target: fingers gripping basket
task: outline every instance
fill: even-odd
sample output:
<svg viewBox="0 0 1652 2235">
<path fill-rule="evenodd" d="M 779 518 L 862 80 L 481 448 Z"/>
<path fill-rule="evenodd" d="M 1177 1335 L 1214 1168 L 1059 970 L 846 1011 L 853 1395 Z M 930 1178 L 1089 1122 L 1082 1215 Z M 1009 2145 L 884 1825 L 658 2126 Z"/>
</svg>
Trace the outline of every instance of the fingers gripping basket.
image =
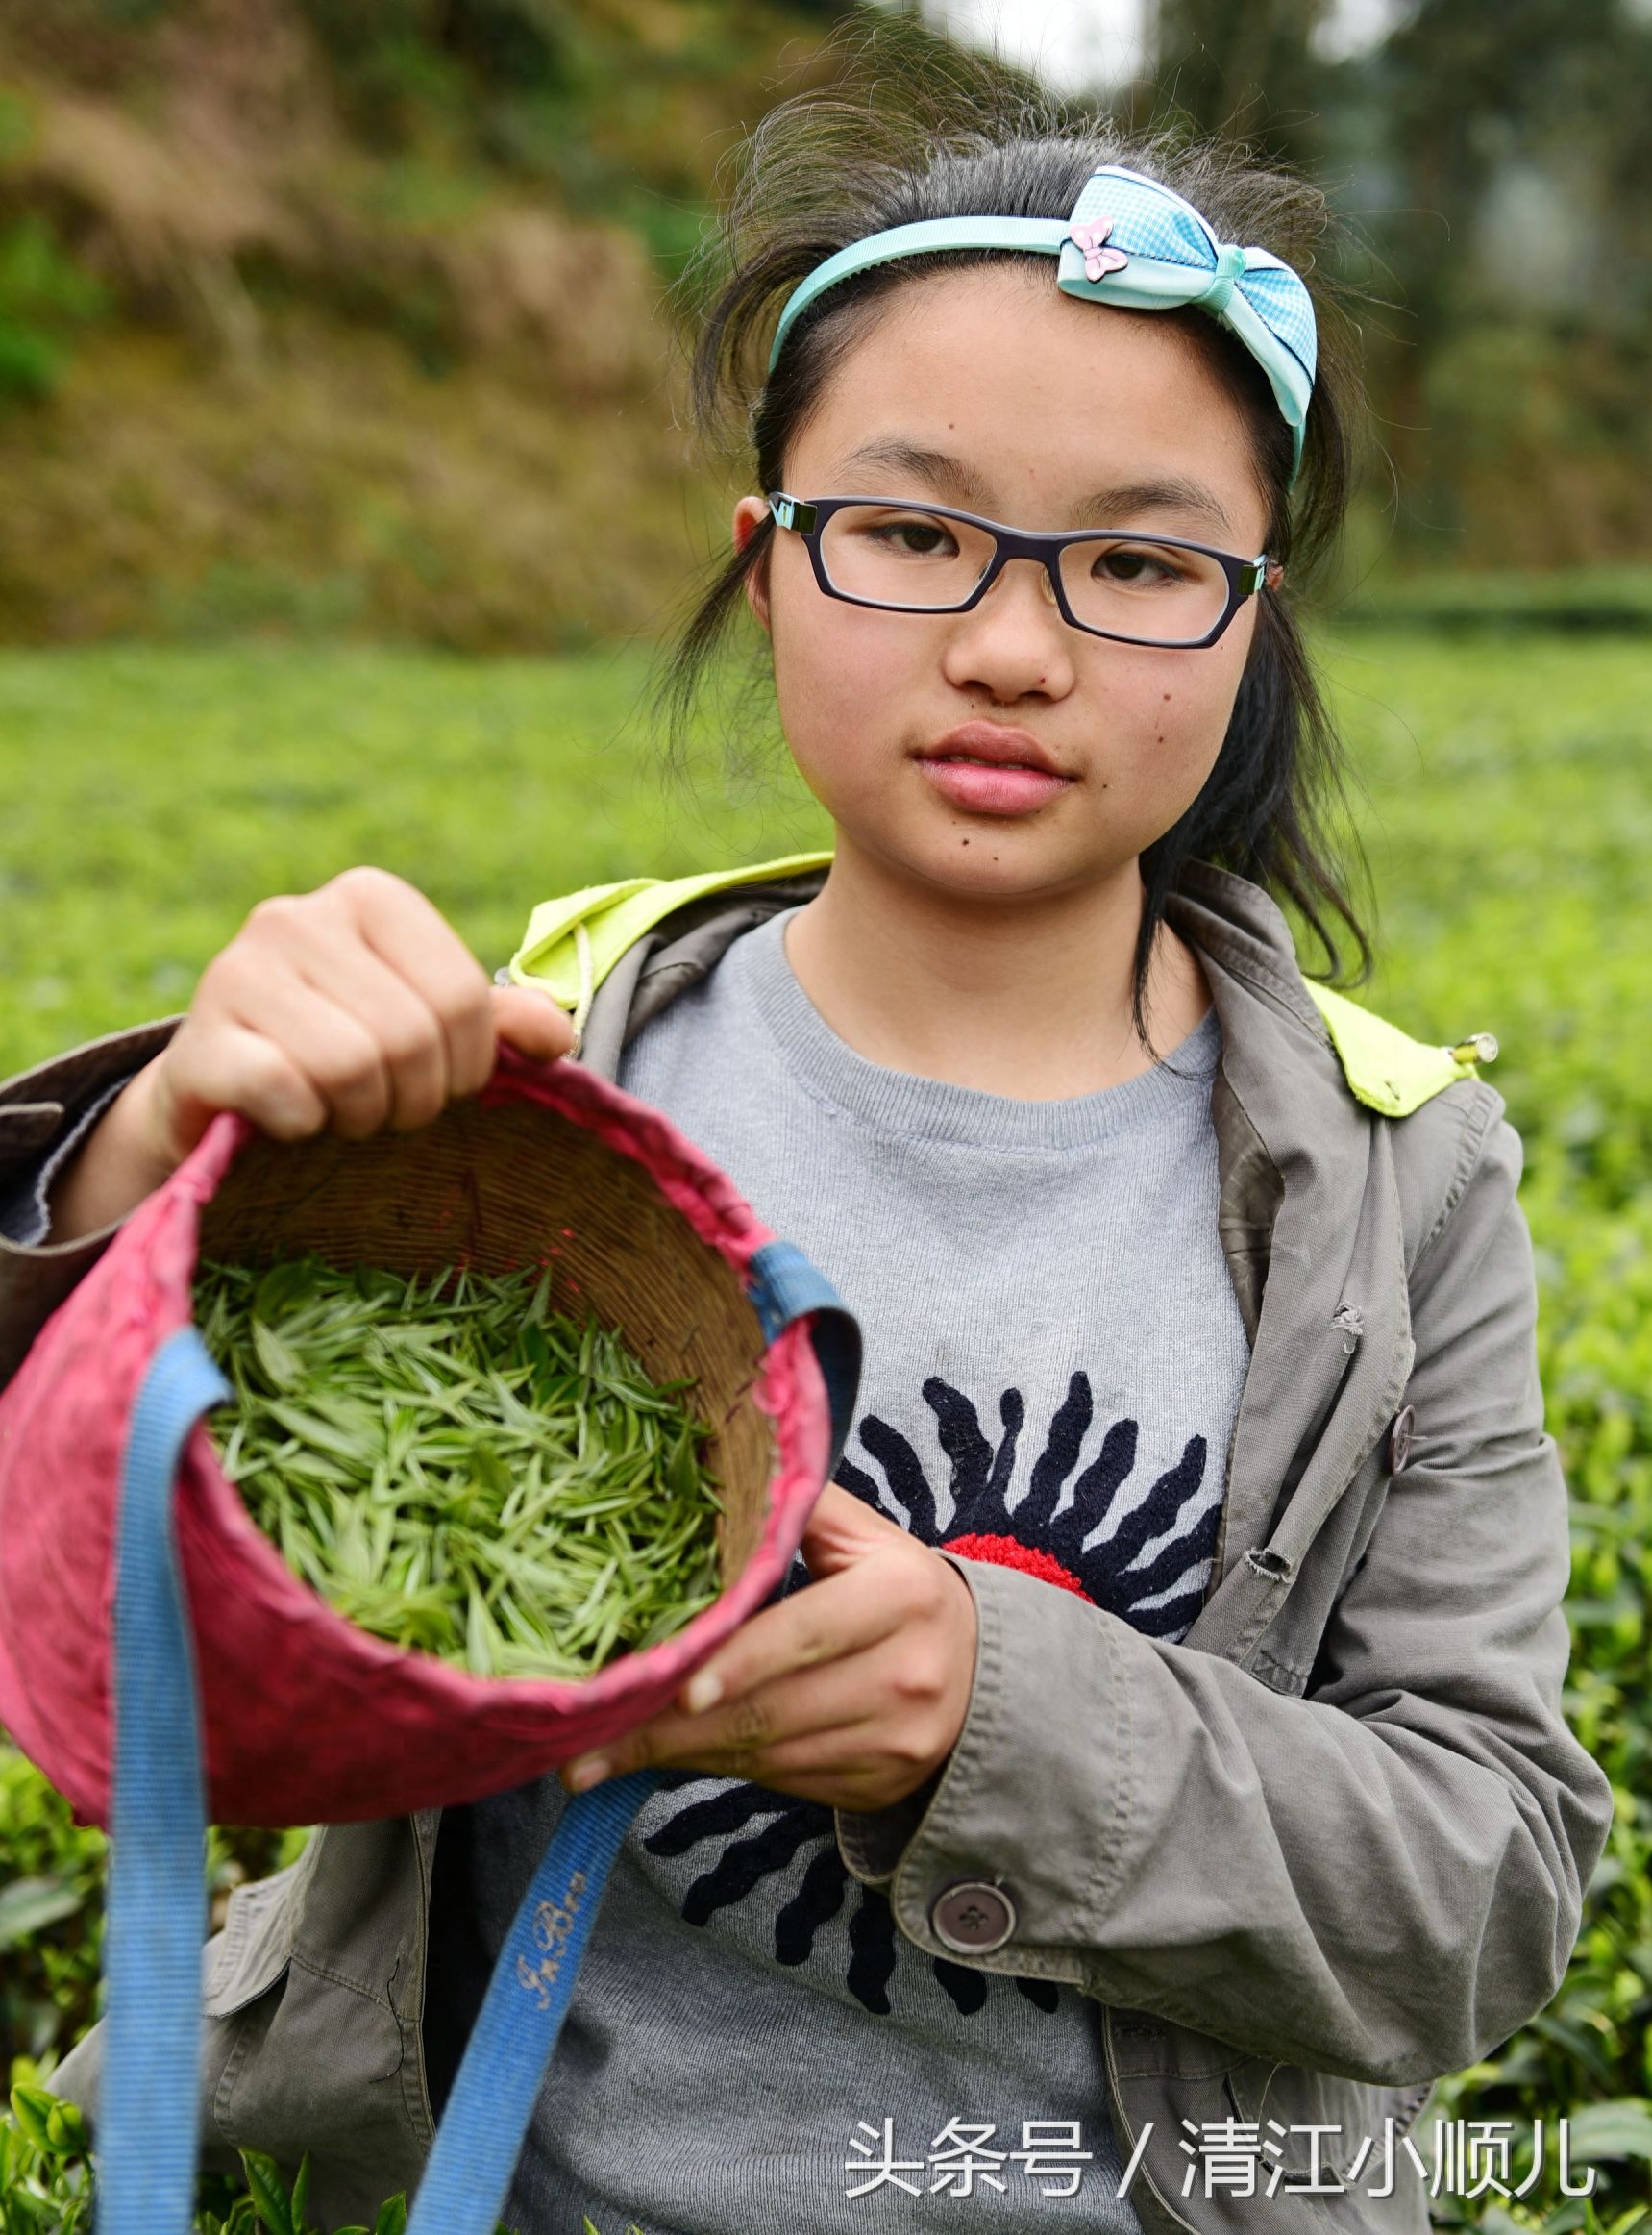
<svg viewBox="0 0 1652 2235">
<path fill-rule="evenodd" d="M 570 1064 L 532 1066 L 506 1054 L 487 1091 L 414 1133 L 278 1147 L 224 1115 L 48 1323 L 0 1403 L 0 1721 L 84 1815 L 111 1825 L 108 2026 L 100 2115 L 100 2235 L 185 2235 L 192 2198 L 204 1820 L 282 1825 L 386 1816 L 461 1802 L 527 1781 L 644 1722 L 666 1705 L 687 1674 L 778 1589 L 846 1429 L 858 1368 L 858 1331 L 806 1258 L 764 1229 L 729 1181 L 659 1114 Z M 555 1303 L 616 1328 L 656 1380 L 692 1376 L 721 1489 L 720 1597 L 674 1637 L 613 1662 L 584 1682 L 480 1677 L 357 1630 L 291 1574 L 226 1480 L 200 1415 L 228 1393 L 193 1330 L 191 1281 L 198 1255 L 259 1264 L 311 1251 L 334 1262 L 426 1276 L 460 1264 L 486 1275 L 549 1263 Z M 653 1777 L 619 1778 L 570 1802 L 501 1958 L 418 2195 L 413 2228 L 490 2235 L 612 1857 Z"/>
</svg>

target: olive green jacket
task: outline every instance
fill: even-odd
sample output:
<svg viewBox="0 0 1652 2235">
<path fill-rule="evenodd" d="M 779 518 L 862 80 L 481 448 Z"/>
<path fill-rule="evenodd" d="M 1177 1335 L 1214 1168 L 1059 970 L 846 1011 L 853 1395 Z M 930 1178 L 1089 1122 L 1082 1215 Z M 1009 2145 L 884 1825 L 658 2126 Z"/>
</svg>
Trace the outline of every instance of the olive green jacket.
<svg viewBox="0 0 1652 2235">
<path fill-rule="evenodd" d="M 1424 2235 L 1427 2193 L 1397 2143 L 1437 2078 L 1488 2054 L 1551 1999 L 1564 1974 L 1613 1812 L 1610 1784 L 1563 1722 L 1567 1495 L 1541 1413 L 1531 1248 L 1516 1197 L 1520 1149 L 1496 1094 L 1464 1064 L 1310 993 L 1273 904 L 1240 879 L 1198 868 L 1171 906 L 1174 926 L 1198 951 L 1223 1031 L 1213 1103 L 1221 1164 L 1220 1233 L 1252 1345 L 1205 1604 L 1181 1642 L 1168 1643 L 1013 1568 L 957 1560 L 978 1608 L 978 1651 L 967 1720 L 943 1773 L 896 1808 L 836 1819 L 845 1863 L 889 1896 L 901 1932 L 928 1953 L 1071 1984 L 1099 2005 L 1111 2113 L 1125 2155 L 1148 2136 L 1132 2199 L 1149 2235 L 1180 2227 L 1235 2235 Z M 310 2149 L 320 2207 L 342 2218 L 416 2180 L 432 2127 L 420 2031 L 437 1815 L 327 1828 L 288 1873 L 239 1891 L 206 1958 L 205 2133 L 215 2149 L 252 2144 L 289 2161 Z M 616 943 L 553 921 L 518 958 L 517 976 L 579 979 L 583 1061 L 612 1077 L 627 1034 L 706 972 L 740 931 L 819 888 L 818 866 L 705 888 Z M 165 1036 L 166 1025 L 86 1048 L 0 1088 L 0 1185 Z M 108 1237 L 50 1249 L 0 1248 L 0 1375 Z M 963 1880 L 996 1880 L 1012 1899 L 1016 1926 L 1006 1946 L 968 1959 L 936 1937 L 931 1910 Z M 1259 2123 L 1258 2195 L 1205 2194 L 1199 2130 L 1223 2120 Z M 62 2086 L 95 2114 L 97 2034 L 63 2066 Z M 1318 2178 L 1346 2191 L 1307 2196 L 1312 2124 L 1326 2127 Z"/>
</svg>

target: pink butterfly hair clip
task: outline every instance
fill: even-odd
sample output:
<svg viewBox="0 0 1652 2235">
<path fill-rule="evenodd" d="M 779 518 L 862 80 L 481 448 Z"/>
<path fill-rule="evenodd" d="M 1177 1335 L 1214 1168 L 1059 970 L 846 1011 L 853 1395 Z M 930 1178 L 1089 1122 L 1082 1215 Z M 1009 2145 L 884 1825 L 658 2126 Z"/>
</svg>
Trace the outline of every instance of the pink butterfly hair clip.
<svg viewBox="0 0 1652 2235">
<path fill-rule="evenodd" d="M 1085 222 L 1073 222 L 1069 236 L 1083 254 L 1086 280 L 1093 282 L 1099 281 L 1105 274 L 1124 268 L 1128 261 L 1126 254 L 1119 249 L 1102 245 L 1111 232 L 1114 221 L 1109 217 L 1100 217 Z"/>
</svg>

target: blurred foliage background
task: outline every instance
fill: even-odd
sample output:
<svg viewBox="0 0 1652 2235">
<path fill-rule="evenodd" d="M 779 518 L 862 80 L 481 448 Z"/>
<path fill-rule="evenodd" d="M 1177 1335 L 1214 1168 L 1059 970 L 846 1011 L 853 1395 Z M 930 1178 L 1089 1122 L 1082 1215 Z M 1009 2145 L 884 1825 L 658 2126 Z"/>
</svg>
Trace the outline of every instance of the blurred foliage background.
<svg viewBox="0 0 1652 2235">
<path fill-rule="evenodd" d="M 1371 388 L 1397 499 L 1393 559 L 1543 568 L 1644 557 L 1652 550 L 1652 9 L 1636 0 L 1377 0 L 1338 8 L 1320 0 L 1162 0 L 1156 82 L 1202 125 L 1236 122 L 1326 185 L 1368 246 L 1344 276 L 1382 300 L 1363 316 Z M 1389 35 L 1346 52 L 1351 30 L 1376 17 Z"/>
<path fill-rule="evenodd" d="M 721 535 L 726 490 L 680 432 L 681 370 L 667 296 L 712 208 L 717 163 L 778 94 L 827 82 L 842 65 L 842 32 L 904 14 L 911 37 L 943 46 L 944 0 L 0 0 L 0 639 L 55 643 L 134 633 L 185 640 L 266 629 L 301 635 L 370 633 L 478 651 L 561 649 L 662 625 L 690 560 Z M 1341 594 L 1350 608 L 1425 584 L 1434 619 L 1560 604 L 1572 624 L 1652 615 L 1652 577 L 1607 581 L 1601 570 L 1652 554 L 1652 5 L 1617 0 L 1156 0 L 1132 51 L 1139 66 L 1095 97 L 1133 117 L 1236 130 L 1324 182 L 1350 228 L 1340 277 L 1358 291 L 1377 420 Z M 1439 572 L 1536 578 L 1436 588 Z"/>
</svg>

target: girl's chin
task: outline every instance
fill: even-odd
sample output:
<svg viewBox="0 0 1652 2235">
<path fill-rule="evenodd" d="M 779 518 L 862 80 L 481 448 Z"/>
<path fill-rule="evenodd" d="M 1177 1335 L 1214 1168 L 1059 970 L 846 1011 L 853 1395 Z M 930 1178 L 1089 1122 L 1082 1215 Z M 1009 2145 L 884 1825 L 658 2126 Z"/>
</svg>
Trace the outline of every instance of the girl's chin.
<svg viewBox="0 0 1652 2235">
<path fill-rule="evenodd" d="M 851 821 L 838 825 L 838 850 L 851 849 L 878 865 L 881 873 L 924 890 L 987 901 L 1043 900 L 1106 884 L 1121 865 L 1099 846 L 1074 848 L 1072 834 L 1036 818 L 991 818 L 930 813 L 924 814 Z"/>
</svg>

